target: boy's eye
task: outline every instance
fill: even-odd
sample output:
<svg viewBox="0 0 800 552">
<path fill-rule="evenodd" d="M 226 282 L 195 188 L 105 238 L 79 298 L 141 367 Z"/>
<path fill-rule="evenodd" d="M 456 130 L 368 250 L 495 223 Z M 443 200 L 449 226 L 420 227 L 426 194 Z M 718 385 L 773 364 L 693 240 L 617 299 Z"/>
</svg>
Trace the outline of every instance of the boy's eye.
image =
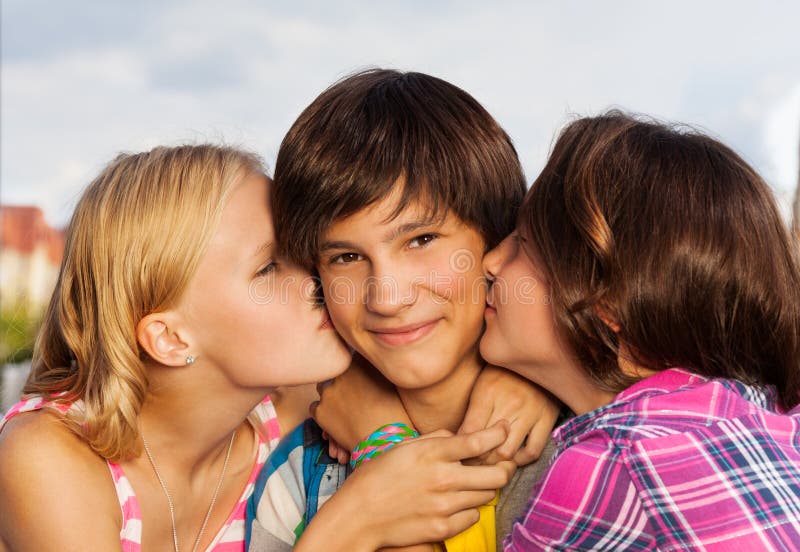
<svg viewBox="0 0 800 552">
<path fill-rule="evenodd" d="M 277 262 L 272 261 L 267 264 L 257 271 L 257 276 L 265 276 L 271 273 L 277 269 Z"/>
<path fill-rule="evenodd" d="M 333 264 L 345 264 L 354 262 L 358 261 L 362 259 L 361 255 L 354 253 L 344 253 L 332 257 L 330 262 Z"/>
<path fill-rule="evenodd" d="M 425 234 L 418 236 L 409 241 L 409 248 L 419 248 L 427 246 L 430 243 L 435 240 L 438 236 L 434 234 Z"/>
</svg>

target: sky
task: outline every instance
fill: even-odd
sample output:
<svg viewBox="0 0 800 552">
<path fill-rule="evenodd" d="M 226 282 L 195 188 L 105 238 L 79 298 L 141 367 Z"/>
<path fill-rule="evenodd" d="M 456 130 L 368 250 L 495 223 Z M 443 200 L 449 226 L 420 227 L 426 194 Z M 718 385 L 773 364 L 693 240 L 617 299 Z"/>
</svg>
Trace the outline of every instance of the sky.
<svg viewBox="0 0 800 552">
<path fill-rule="evenodd" d="M 120 151 L 139 151 L 159 145 L 213 140 L 251 148 L 272 165 L 283 135 L 305 106 L 331 83 L 355 70 L 377 66 L 431 73 L 462 87 L 482 102 L 513 138 L 530 182 L 542 167 L 557 130 L 576 115 L 590 115 L 615 107 L 693 125 L 733 146 L 769 181 L 785 209 L 790 204 L 798 177 L 800 130 L 800 48 L 797 40 L 800 3 L 792 1 L 565 1 L 487 2 L 457 1 L 356 2 L 227 0 L 97 1 L 1 0 L 0 11 L 0 202 L 41 205 L 51 224 L 65 225 L 82 188 Z"/>
</svg>

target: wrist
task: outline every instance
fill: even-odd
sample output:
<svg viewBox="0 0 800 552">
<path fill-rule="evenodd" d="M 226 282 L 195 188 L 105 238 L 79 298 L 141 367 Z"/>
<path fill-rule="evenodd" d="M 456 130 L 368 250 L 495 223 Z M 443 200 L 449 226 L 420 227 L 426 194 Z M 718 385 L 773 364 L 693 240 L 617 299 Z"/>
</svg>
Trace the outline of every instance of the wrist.
<svg viewBox="0 0 800 552">
<path fill-rule="evenodd" d="M 418 437 L 419 433 L 410 425 L 403 423 L 388 423 L 378 428 L 353 448 L 351 455 L 350 466 L 354 469 L 358 467 L 363 463 L 386 452 L 397 444 L 405 440 Z"/>
</svg>

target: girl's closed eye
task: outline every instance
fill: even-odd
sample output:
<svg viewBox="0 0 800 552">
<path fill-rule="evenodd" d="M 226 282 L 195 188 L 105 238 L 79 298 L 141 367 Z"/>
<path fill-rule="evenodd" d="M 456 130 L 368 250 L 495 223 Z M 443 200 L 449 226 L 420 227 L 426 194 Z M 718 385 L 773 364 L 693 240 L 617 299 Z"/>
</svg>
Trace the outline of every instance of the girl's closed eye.
<svg viewBox="0 0 800 552">
<path fill-rule="evenodd" d="M 257 271 L 256 276 L 266 276 L 273 272 L 277 269 L 278 263 L 274 261 L 270 261 L 264 265 Z"/>
<path fill-rule="evenodd" d="M 410 249 L 422 248 L 427 246 L 438 238 L 438 235 L 434 234 L 424 234 L 414 238 L 409 241 L 408 246 Z"/>
</svg>

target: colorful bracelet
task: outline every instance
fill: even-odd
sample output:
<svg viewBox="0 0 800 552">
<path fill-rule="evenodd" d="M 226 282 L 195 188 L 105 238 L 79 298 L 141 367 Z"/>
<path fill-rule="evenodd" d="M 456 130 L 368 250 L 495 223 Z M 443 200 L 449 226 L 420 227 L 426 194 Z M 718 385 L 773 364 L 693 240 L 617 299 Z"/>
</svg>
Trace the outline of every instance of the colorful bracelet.
<svg viewBox="0 0 800 552">
<path fill-rule="evenodd" d="M 418 432 L 406 424 L 402 423 L 391 423 L 380 427 L 374 432 L 368 436 L 354 448 L 351 455 L 350 464 L 353 469 L 388 450 L 398 443 L 410 438 L 414 438 L 419 436 Z"/>
</svg>

